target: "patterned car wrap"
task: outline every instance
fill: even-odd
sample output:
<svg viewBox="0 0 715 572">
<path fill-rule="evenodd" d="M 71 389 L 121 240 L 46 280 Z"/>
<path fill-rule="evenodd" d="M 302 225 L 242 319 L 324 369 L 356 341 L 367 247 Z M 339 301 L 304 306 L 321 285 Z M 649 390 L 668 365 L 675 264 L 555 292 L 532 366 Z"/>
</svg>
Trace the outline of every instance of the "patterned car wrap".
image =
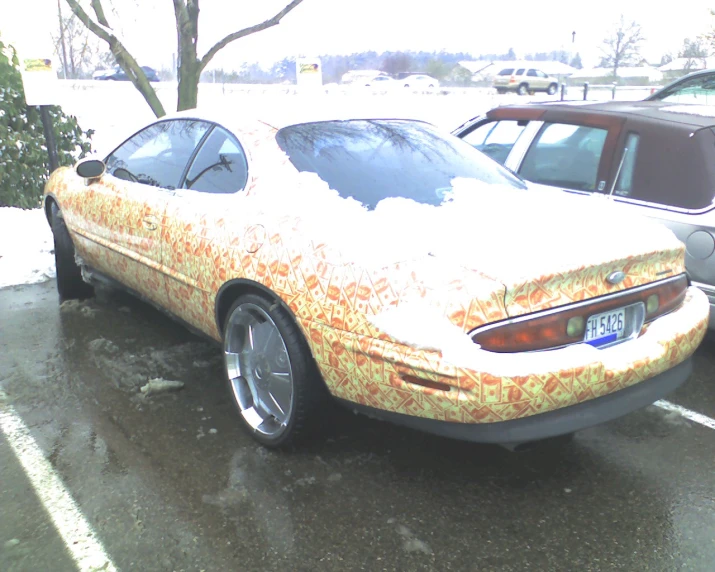
<svg viewBox="0 0 715 572">
<path fill-rule="evenodd" d="M 222 336 L 215 318 L 218 290 L 232 279 L 247 279 L 261 284 L 279 296 L 291 310 L 303 332 L 329 391 L 339 398 L 381 409 L 427 418 L 465 423 L 485 423 L 519 418 L 582 402 L 635 384 L 679 364 L 693 353 L 705 334 L 708 315 L 707 301 L 699 291 L 690 288 L 684 305 L 647 328 L 640 338 L 613 348 L 584 353 L 582 362 L 559 368 L 560 350 L 553 350 L 553 370 L 524 372 L 530 356 L 503 354 L 503 367 L 462 367 L 446 360 L 439 351 L 419 349 L 399 342 L 374 326 L 367 317 L 415 300 L 428 300 L 439 313 L 466 333 L 483 324 L 646 284 L 662 277 L 662 272 L 684 272 L 684 250 L 682 246 L 629 256 L 626 249 L 622 258 L 505 284 L 474 269 L 462 268 L 447 276 L 428 266 L 406 261 L 371 270 L 335 257 L 329 245 L 313 242 L 296 232 L 296 221 L 289 218 L 252 217 L 250 209 L 241 209 L 241 198 L 261 191 L 261 175 L 278 160 L 284 168 L 287 159 L 277 151 L 272 128 L 235 130 L 250 157 L 260 146 L 273 146 L 262 162 L 254 161 L 246 191 L 226 197 L 200 196 L 153 189 L 106 175 L 100 181 L 86 182 L 70 168 L 61 168 L 52 174 L 44 192 L 58 202 L 81 259 L 89 266 L 110 275 L 218 341 Z M 405 374 L 446 384 L 451 390 L 433 389 L 404 381 Z M 614 287 L 603 279 L 613 270 L 625 270 L 628 279 Z M 621 347 L 628 346 L 628 357 L 624 359 Z"/>
</svg>

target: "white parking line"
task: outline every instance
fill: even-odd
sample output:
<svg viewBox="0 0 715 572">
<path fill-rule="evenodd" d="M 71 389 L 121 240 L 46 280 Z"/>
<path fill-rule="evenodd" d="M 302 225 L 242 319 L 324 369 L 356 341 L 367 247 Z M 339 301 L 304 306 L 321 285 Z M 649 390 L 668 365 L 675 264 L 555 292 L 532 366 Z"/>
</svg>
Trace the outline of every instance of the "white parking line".
<svg viewBox="0 0 715 572">
<path fill-rule="evenodd" d="M 75 502 L 31 435 L 27 427 L 11 406 L 2 403 L 2 393 L 0 389 L 0 429 L 6 438 L 23 468 L 67 548 L 80 571 L 100 570 L 110 572 L 116 572 L 116 568 L 96 536 L 91 526 L 84 517 Z"/>
<path fill-rule="evenodd" d="M 676 412 L 682 416 L 692 421 L 709 428 L 715 430 L 715 420 L 708 417 L 675 404 L 664 400 L 659 400 L 653 404 L 665 410 Z"/>
</svg>

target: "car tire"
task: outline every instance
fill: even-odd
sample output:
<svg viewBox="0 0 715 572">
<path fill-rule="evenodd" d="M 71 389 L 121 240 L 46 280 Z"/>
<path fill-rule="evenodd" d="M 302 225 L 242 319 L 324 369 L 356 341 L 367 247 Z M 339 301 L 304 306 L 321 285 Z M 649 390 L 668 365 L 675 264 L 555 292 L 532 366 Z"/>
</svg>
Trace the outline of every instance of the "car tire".
<svg viewBox="0 0 715 572">
<path fill-rule="evenodd" d="M 408 88 L 411 86 L 408 84 L 404 84 L 405 89 L 406 88 Z"/>
<path fill-rule="evenodd" d="M 506 89 L 502 88 L 496 88 L 497 93 L 500 94 L 504 94 L 508 91 Z"/>
<path fill-rule="evenodd" d="M 55 259 L 57 288 L 61 301 L 73 299 L 84 299 L 93 296 L 93 288 L 82 279 L 81 268 L 76 264 L 74 245 L 61 213 L 56 203 L 51 205 L 51 224 L 54 240 L 54 255 Z"/>
<path fill-rule="evenodd" d="M 549 85 L 547 89 L 547 94 L 549 95 L 553 95 L 557 93 L 558 87 L 556 83 L 553 83 Z"/>
<path fill-rule="evenodd" d="M 261 444 L 270 448 L 281 448 L 300 442 L 313 433 L 320 417 L 318 410 L 327 403 L 327 392 L 306 340 L 288 312 L 278 303 L 256 294 L 246 294 L 237 298 L 226 315 L 223 337 L 224 361 L 227 381 L 243 427 Z"/>
<path fill-rule="evenodd" d="M 527 95 L 529 92 L 529 87 L 527 83 L 523 83 L 518 86 L 517 90 L 517 94 L 521 96 Z"/>
</svg>

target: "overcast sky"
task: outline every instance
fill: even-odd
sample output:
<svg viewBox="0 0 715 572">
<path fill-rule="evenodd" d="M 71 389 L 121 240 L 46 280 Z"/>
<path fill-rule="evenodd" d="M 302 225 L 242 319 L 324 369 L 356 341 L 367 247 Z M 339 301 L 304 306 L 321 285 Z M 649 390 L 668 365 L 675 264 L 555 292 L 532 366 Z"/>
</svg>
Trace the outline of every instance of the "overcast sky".
<svg viewBox="0 0 715 572">
<path fill-rule="evenodd" d="M 600 0 L 596 3 L 573 0 L 506 0 L 490 3 L 455 0 L 305 0 L 278 27 L 238 41 L 225 50 L 215 61 L 216 67 L 237 68 L 244 61 L 270 61 L 292 55 L 314 55 L 372 50 L 434 50 L 463 51 L 475 54 L 505 52 L 512 46 L 518 54 L 564 48 L 581 54 L 585 65 L 596 65 L 600 54 L 599 46 L 622 14 L 628 19 L 640 22 L 645 38 L 642 54 L 656 64 L 665 52 L 677 52 L 685 37 L 693 37 L 709 29 L 715 20 L 709 16 L 709 0 L 682 0 L 678 3 L 669 3 L 667 11 L 659 9 L 653 0 Z M 105 5 L 115 4 L 122 18 L 110 15 L 110 23 L 119 27 L 130 47 L 142 64 L 158 67 L 170 65 L 176 42 L 172 4 L 167 0 L 104 0 Z M 222 0 L 202 0 L 199 24 L 199 51 L 203 53 L 225 34 L 268 17 L 284 6 L 287 0 L 234 1 Z M 0 0 L 0 30 L 4 38 L 37 42 L 56 24 L 57 0 Z M 575 45 L 571 43 L 573 30 L 577 33 Z M 69 8 L 62 0 L 64 12 L 69 13 Z"/>
</svg>

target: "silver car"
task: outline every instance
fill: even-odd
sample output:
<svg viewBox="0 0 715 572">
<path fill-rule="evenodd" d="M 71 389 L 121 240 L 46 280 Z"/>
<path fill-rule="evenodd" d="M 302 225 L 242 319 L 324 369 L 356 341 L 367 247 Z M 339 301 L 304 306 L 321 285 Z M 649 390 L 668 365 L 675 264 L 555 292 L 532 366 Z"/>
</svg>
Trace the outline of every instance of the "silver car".
<svg viewBox="0 0 715 572">
<path fill-rule="evenodd" d="M 686 246 L 686 265 L 690 280 L 707 294 L 711 304 L 710 329 L 715 329 L 715 312 L 711 309 L 715 302 L 715 108 L 653 101 L 637 102 L 564 102 L 503 106 L 467 122 L 455 130 L 455 134 L 534 185 L 543 185 L 576 194 L 600 193 L 609 196 L 625 208 L 657 220 L 669 227 Z M 618 228 L 591 228 L 588 221 L 579 221 L 581 232 L 618 233 Z"/>
</svg>

